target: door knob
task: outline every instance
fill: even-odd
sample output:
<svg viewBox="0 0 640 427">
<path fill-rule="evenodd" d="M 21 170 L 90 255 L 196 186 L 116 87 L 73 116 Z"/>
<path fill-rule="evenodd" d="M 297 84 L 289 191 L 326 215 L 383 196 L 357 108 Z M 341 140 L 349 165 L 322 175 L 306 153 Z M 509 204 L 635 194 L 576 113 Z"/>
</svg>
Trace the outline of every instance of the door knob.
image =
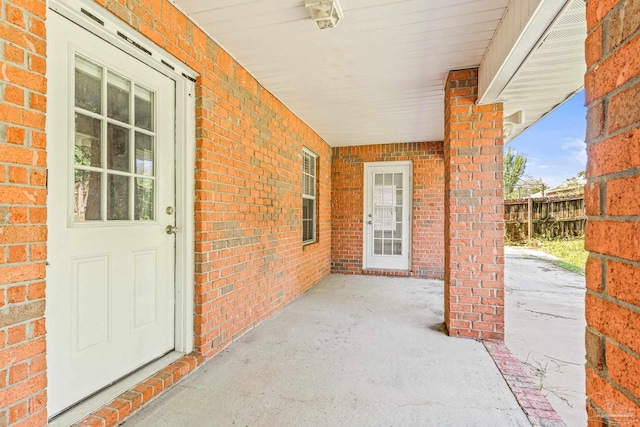
<svg viewBox="0 0 640 427">
<path fill-rule="evenodd" d="M 366 222 L 368 223 L 366 224 L 372 224 L 372 221 L 370 220 Z"/>
<path fill-rule="evenodd" d="M 172 234 L 176 234 L 178 230 L 178 227 L 176 226 L 171 225 L 167 225 L 165 229 L 166 233 L 170 235 Z"/>
</svg>

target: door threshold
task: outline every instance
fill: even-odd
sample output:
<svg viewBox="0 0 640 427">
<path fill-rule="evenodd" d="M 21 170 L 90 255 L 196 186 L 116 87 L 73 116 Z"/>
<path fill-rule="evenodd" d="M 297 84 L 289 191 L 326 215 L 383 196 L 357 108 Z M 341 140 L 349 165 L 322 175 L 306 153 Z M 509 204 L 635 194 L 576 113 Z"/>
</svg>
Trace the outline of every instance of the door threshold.
<svg viewBox="0 0 640 427">
<path fill-rule="evenodd" d="M 394 269 L 372 268 L 361 269 L 363 275 L 383 276 L 400 277 L 413 277 L 413 272 L 409 269 Z"/>
<path fill-rule="evenodd" d="M 134 387 L 163 368 L 180 359 L 185 354 L 176 351 L 172 351 L 151 362 L 112 384 L 56 415 L 47 422 L 50 427 L 67 427 L 81 420 L 101 407 L 107 404 L 120 395 Z"/>
</svg>

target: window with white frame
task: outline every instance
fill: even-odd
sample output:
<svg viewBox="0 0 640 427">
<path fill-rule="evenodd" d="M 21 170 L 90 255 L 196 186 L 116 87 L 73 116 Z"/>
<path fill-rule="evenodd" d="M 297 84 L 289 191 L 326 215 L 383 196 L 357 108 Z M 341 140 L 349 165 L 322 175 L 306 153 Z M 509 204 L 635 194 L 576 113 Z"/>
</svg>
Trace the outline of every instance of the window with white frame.
<svg viewBox="0 0 640 427">
<path fill-rule="evenodd" d="M 315 242 L 316 240 L 315 230 L 316 226 L 316 173 L 317 155 L 305 149 L 303 151 L 303 205 L 303 244 Z"/>
</svg>

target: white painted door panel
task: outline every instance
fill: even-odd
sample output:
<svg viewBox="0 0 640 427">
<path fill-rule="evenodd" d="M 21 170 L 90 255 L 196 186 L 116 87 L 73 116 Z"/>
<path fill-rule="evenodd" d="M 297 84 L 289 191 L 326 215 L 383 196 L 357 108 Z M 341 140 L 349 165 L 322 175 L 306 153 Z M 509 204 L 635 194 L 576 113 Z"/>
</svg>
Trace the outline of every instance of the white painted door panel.
<svg viewBox="0 0 640 427">
<path fill-rule="evenodd" d="M 49 71 L 48 159 L 49 163 L 48 192 L 49 259 L 47 296 L 49 415 L 55 414 L 174 348 L 174 303 L 175 235 L 165 233 L 165 226 L 175 224 L 175 212 L 166 210 L 175 204 L 174 164 L 175 118 L 175 82 L 50 10 L 48 23 Z"/>
<path fill-rule="evenodd" d="M 364 251 L 363 267 L 367 269 L 410 270 L 411 236 L 411 183 L 412 167 L 410 162 L 378 162 L 365 164 L 364 195 Z"/>
</svg>

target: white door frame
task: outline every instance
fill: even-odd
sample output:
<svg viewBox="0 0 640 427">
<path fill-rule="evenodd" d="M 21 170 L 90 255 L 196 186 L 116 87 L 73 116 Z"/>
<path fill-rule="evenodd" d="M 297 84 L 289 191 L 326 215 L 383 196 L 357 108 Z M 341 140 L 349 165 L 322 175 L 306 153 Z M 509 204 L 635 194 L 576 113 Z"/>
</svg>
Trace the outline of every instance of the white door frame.
<svg viewBox="0 0 640 427">
<path fill-rule="evenodd" d="M 176 235 L 175 280 L 175 350 L 182 353 L 192 352 L 194 345 L 194 251 L 195 153 L 195 72 L 173 58 L 142 35 L 122 23 L 103 8 L 85 0 L 50 0 L 49 8 L 146 64 L 176 82 L 175 107 L 176 125 L 175 129 L 176 135 L 175 147 L 176 223 L 179 231 Z M 131 42 L 134 35 L 136 44 L 145 47 L 146 53 Z M 128 35 L 127 40 L 117 33 Z M 55 30 L 48 27 L 48 31 Z"/>
<path fill-rule="evenodd" d="M 371 219 L 368 215 L 370 213 L 369 208 L 373 202 L 372 199 L 372 192 L 369 191 L 369 174 L 370 169 L 378 167 L 387 167 L 408 166 L 409 170 L 408 175 L 408 185 L 405 191 L 408 199 L 406 205 L 402 206 L 407 210 L 407 234 L 406 238 L 407 256 L 407 269 L 383 268 L 383 270 L 411 271 L 412 265 L 412 246 L 413 242 L 412 227 L 413 212 L 412 211 L 413 187 L 413 163 L 410 159 L 405 161 L 364 162 L 363 203 L 363 213 L 362 268 L 364 269 L 373 268 L 368 265 L 367 249 L 367 243 L 373 239 L 372 230 L 368 223 Z M 380 269 L 378 266 L 373 269 Z"/>
</svg>

